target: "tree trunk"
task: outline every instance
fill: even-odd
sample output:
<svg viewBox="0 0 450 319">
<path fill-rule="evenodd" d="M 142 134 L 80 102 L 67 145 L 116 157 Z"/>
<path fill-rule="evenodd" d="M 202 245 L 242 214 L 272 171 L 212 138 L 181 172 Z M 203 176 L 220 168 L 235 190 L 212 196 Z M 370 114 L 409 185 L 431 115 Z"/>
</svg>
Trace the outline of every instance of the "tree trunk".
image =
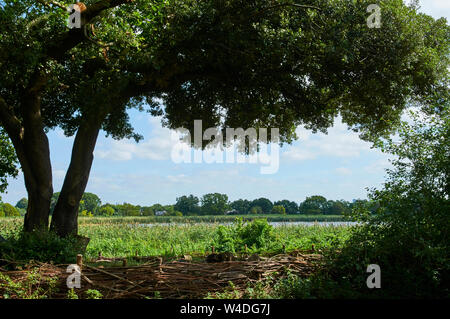
<svg viewBox="0 0 450 319">
<path fill-rule="evenodd" d="M 24 91 L 20 106 L 22 118 L 22 124 L 14 114 L 3 98 L 0 97 L 0 121 L 8 134 L 13 144 L 24 175 L 25 184 L 28 194 L 28 206 L 24 221 L 24 230 L 28 232 L 36 230 L 48 230 L 49 216 L 51 198 L 53 194 L 52 179 L 52 173 L 48 138 L 45 133 L 40 110 L 40 100 L 39 89 L 43 82 L 39 77 L 39 73 L 36 73 L 35 79 L 29 87 Z"/>
<path fill-rule="evenodd" d="M 33 133 L 25 129 L 22 129 L 21 139 L 12 139 L 21 167 L 24 177 L 25 184 L 28 195 L 28 205 L 24 220 L 24 230 L 28 232 L 36 230 L 48 230 L 50 206 L 53 193 L 52 180 L 52 174 L 48 139 L 43 130 L 40 133 L 36 132 Z"/>
<path fill-rule="evenodd" d="M 48 138 L 45 133 L 40 110 L 40 95 L 34 89 L 30 89 L 24 97 L 21 104 L 23 120 L 23 128 L 21 132 L 21 145 L 17 154 L 24 174 L 25 184 L 28 194 L 28 204 L 27 211 L 24 222 L 24 230 L 29 232 L 38 229 L 47 231 L 48 229 L 51 198 L 53 194 L 52 177 L 52 171 Z"/>
<path fill-rule="evenodd" d="M 55 232 L 61 237 L 65 237 L 71 235 L 77 235 L 78 231 L 78 216 L 79 204 L 86 187 L 88 180 L 94 156 L 93 153 L 101 125 L 99 121 L 91 122 L 86 121 L 80 127 L 76 135 L 73 147 L 71 160 L 64 182 L 63 186 L 53 213 L 50 229 Z"/>
</svg>

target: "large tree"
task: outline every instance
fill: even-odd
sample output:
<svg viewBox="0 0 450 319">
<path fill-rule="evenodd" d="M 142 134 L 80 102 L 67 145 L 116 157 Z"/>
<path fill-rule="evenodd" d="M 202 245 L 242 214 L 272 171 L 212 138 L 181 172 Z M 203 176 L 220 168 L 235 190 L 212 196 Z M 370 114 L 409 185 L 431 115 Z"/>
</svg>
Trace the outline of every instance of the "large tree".
<svg viewBox="0 0 450 319">
<path fill-rule="evenodd" d="M 214 193 L 209 193 L 211 194 L 206 194 L 202 196 L 201 201 L 201 210 L 203 215 L 223 215 L 229 208 L 228 197 L 226 194 Z"/>
<path fill-rule="evenodd" d="M 253 207 L 257 206 L 261 208 L 262 209 L 262 213 L 267 214 L 268 214 L 272 211 L 273 205 L 273 204 L 269 199 L 265 198 L 260 198 L 252 201 L 251 206 Z"/>
<path fill-rule="evenodd" d="M 287 200 L 280 200 L 282 201 L 278 201 L 274 202 L 274 205 L 280 205 L 284 207 L 287 214 L 297 214 L 298 212 L 298 204 L 295 202 Z"/>
<path fill-rule="evenodd" d="M 240 214 L 248 214 L 251 207 L 251 202 L 248 200 L 244 199 L 240 199 L 230 203 L 230 207 L 237 211 Z"/>
<path fill-rule="evenodd" d="M 176 198 L 176 203 L 173 208 L 177 211 L 179 211 L 185 215 L 197 215 L 200 211 L 199 200 L 197 196 L 191 195 L 187 196 L 183 195 L 183 196 Z"/>
<path fill-rule="evenodd" d="M 291 0 L 233 0 L 229 1 L 165 0 L 86 0 L 87 9 L 82 13 L 83 28 L 69 30 L 66 25 L 68 1 L 38 0 L 3 0 L 0 7 L 0 123 L 12 141 L 23 172 L 29 201 L 25 218 L 25 230 L 47 229 L 53 187 L 47 130 L 60 126 L 68 136 L 75 135 L 71 160 L 52 218 L 51 228 L 61 236 L 77 233 L 78 206 L 86 187 L 93 159 L 93 152 L 100 129 L 115 138 L 139 138 L 128 122 L 127 108 L 146 109 L 154 115 L 163 115 L 163 124 L 170 128 L 184 127 L 193 130 L 193 119 L 203 119 L 203 127 L 279 127 L 281 142 L 291 142 L 295 137 L 295 127 L 301 123 L 313 130 L 325 131 L 339 113 L 345 122 L 365 138 L 388 133 L 407 104 L 448 89 L 443 76 L 448 72 L 449 28 L 444 19 L 436 20 L 417 12 L 415 7 L 406 7 L 402 0 L 380 0 L 382 28 L 369 28 L 367 8 L 372 0 L 351 1 L 341 0 L 307 0 L 297 3 Z"/>
<path fill-rule="evenodd" d="M 299 208 L 300 212 L 304 214 L 323 214 L 327 207 L 327 199 L 324 197 L 319 195 L 315 195 L 313 196 L 307 197 L 304 201 L 300 203 Z"/>
</svg>

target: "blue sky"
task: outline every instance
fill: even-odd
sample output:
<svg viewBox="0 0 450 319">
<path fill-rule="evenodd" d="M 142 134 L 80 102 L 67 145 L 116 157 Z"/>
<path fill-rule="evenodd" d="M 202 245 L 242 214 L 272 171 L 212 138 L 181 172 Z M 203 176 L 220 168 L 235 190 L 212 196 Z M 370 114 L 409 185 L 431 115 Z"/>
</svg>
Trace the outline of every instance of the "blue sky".
<svg viewBox="0 0 450 319">
<path fill-rule="evenodd" d="M 137 144 L 131 140 L 116 141 L 101 134 L 97 144 L 94 161 L 89 182 L 86 191 L 98 194 L 103 202 L 118 203 L 127 202 L 143 205 L 150 205 L 155 203 L 172 204 L 178 196 L 192 194 L 199 196 L 212 192 L 226 193 L 232 201 L 241 198 L 253 199 L 263 197 L 273 200 L 289 199 L 298 202 L 303 201 L 308 196 L 319 194 L 331 199 L 345 199 L 366 198 L 366 187 L 379 187 L 384 179 L 384 169 L 389 167 L 388 157 L 361 140 L 338 119 L 333 127 L 329 129 L 328 134 L 314 134 L 300 127 L 297 130 L 300 139 L 292 144 L 283 146 L 280 151 L 279 168 L 275 174 L 260 174 L 260 164 L 238 163 L 186 163 L 176 164 L 171 160 L 172 143 L 170 130 L 161 127 L 159 119 L 151 117 L 147 114 L 131 110 L 130 115 L 132 123 L 138 132 L 144 136 L 144 140 Z M 54 190 L 59 192 L 69 162 L 73 139 L 65 137 L 60 129 L 49 133 L 54 179 Z M 433 16 L 450 18 L 450 0 L 421 0 L 422 11 Z M 18 178 L 9 180 L 8 192 L 0 195 L 4 202 L 16 203 L 19 199 L 26 196 L 22 173 Z"/>
</svg>

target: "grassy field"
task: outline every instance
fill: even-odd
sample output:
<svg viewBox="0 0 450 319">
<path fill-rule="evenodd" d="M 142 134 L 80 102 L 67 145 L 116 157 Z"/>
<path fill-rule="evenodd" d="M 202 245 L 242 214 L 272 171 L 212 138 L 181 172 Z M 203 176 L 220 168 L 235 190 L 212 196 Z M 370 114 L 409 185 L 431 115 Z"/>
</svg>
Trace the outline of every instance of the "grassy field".
<svg viewBox="0 0 450 319">
<path fill-rule="evenodd" d="M 98 256 L 99 251 L 105 257 L 132 256 L 177 256 L 185 254 L 200 255 L 211 251 L 211 247 L 217 240 L 219 223 L 195 223 L 191 221 L 183 224 L 163 225 L 154 225 L 150 227 L 138 226 L 142 223 L 148 223 L 150 219 L 146 217 L 142 218 L 80 218 L 79 234 L 91 238 L 87 249 L 86 257 L 91 258 Z M 275 238 L 261 248 L 252 250 L 261 253 L 275 253 L 283 251 L 283 245 L 286 251 L 299 250 L 310 250 L 314 243 L 315 249 L 324 249 L 339 246 L 344 242 L 350 233 L 348 226 L 322 226 L 284 225 L 275 228 L 273 232 Z M 9 232 L 18 230 L 22 223 L 22 219 L 16 218 L 2 218 L 0 222 L 0 234 L 7 237 Z"/>
</svg>

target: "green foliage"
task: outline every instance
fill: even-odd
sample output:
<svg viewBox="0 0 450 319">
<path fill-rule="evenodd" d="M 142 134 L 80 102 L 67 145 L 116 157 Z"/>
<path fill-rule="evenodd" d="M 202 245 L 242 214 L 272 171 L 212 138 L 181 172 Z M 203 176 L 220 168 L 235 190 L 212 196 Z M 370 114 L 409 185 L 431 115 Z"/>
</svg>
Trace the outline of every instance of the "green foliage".
<svg viewBox="0 0 450 319">
<path fill-rule="evenodd" d="M 101 205 L 101 201 L 99 197 L 95 194 L 87 192 L 85 192 L 82 197 L 81 202 L 80 200 L 79 211 L 81 212 L 85 210 L 92 213 L 93 215 L 97 215 L 99 209 Z"/>
<path fill-rule="evenodd" d="M 124 216 L 141 216 L 141 211 L 139 206 L 136 206 L 129 203 L 122 203 L 124 204 L 113 205 L 113 206 L 116 211 L 117 215 Z"/>
<path fill-rule="evenodd" d="M 173 216 L 180 217 L 184 215 L 179 211 L 176 210 L 174 205 L 165 205 L 162 210 L 165 211 L 165 216 Z"/>
<path fill-rule="evenodd" d="M 337 282 L 330 279 L 322 274 L 314 274 L 306 278 L 295 275 L 291 273 L 288 276 L 278 281 L 273 285 L 273 289 L 270 294 L 271 298 L 290 299 L 315 299 L 319 298 L 324 299 L 334 299 L 339 298 L 346 299 L 362 297 L 358 293 L 353 290 L 348 281 Z"/>
<path fill-rule="evenodd" d="M 283 206 L 286 212 L 286 214 L 297 214 L 298 212 L 298 204 L 295 202 L 287 200 L 280 200 L 282 201 L 278 201 L 274 202 L 274 205 L 279 205 Z"/>
<path fill-rule="evenodd" d="M 77 239 L 73 237 L 65 238 L 61 238 L 52 232 L 37 232 L 27 233 L 22 231 L 20 227 L 16 226 L 3 234 L 6 240 L 5 242 L 0 242 L 0 258 L 3 259 L 24 262 L 31 260 L 46 262 L 52 261 L 57 264 L 68 263 L 74 263 L 76 260 L 76 255 L 81 251 Z"/>
<path fill-rule="evenodd" d="M 57 202 L 60 194 L 60 192 L 57 192 L 53 194 L 51 198 L 50 211 L 50 215 L 52 215 Z"/>
<path fill-rule="evenodd" d="M 447 68 L 448 46 L 448 27 L 444 20 L 435 20 L 398 0 L 381 1 L 384 23 L 380 30 L 366 28 L 367 8 L 371 1 L 317 0 L 311 8 L 290 7 L 291 1 L 277 0 L 270 5 L 264 0 L 246 1 L 144 0 L 132 2 L 126 1 L 114 8 L 107 8 L 94 14 L 95 42 L 81 36 L 72 46 L 60 48 L 61 41 L 67 33 L 66 11 L 54 6 L 23 0 L 5 0 L 0 18 L 5 27 L 0 36 L 1 60 L 15 63 L 0 63 L 2 96 L 18 114 L 21 88 L 29 85 L 36 68 L 45 65 L 49 78 L 43 88 L 42 113 L 46 127 L 61 126 L 68 135 L 72 135 L 87 116 L 90 105 L 97 103 L 99 111 L 108 111 L 102 129 L 116 138 L 131 137 L 140 138 L 133 131 L 126 113 L 127 106 L 143 109 L 141 101 L 147 102 L 153 115 L 163 113 L 155 99 L 163 97 L 165 122 L 168 126 L 192 128 L 193 119 L 202 118 L 206 127 L 215 127 L 223 121 L 228 127 L 280 127 L 281 141 L 290 141 L 296 136 L 292 127 L 301 122 L 315 130 L 323 130 L 330 126 L 339 111 L 345 121 L 356 130 L 378 132 L 390 129 L 410 97 L 417 98 L 435 90 Z M 109 53 L 104 55 L 99 43 L 111 43 Z M 72 90 L 63 90 L 61 84 L 73 84 Z M 117 108 L 108 109 L 112 101 Z M 300 68 L 297 61 L 305 61 Z"/>
<path fill-rule="evenodd" d="M 14 149 L 12 144 L 10 140 L 4 131 L 0 125 L 0 193 L 5 192 L 7 187 L 7 177 L 17 177 L 18 171 L 17 167 L 18 163 Z"/>
<path fill-rule="evenodd" d="M 204 254 L 211 250 L 211 245 L 217 238 L 218 222 L 230 223 L 237 217 L 233 216 L 222 216 L 216 222 L 210 217 L 162 217 L 115 217 L 109 218 L 101 217 L 79 218 L 79 233 L 91 239 L 84 255 L 88 258 L 97 258 L 100 250 L 105 257 L 128 256 L 132 259 L 136 252 L 141 256 L 170 256 L 188 254 L 195 256 Z M 285 225 L 277 226 L 273 232 L 275 238 L 268 247 L 259 249 L 259 253 L 281 253 L 284 245 L 288 251 L 299 250 L 310 250 L 313 243 L 318 250 L 327 250 L 334 246 L 341 247 L 350 234 L 350 228 L 345 226 L 318 226 L 292 225 Z M 23 219 L 0 219 L 0 234 L 7 239 L 18 235 Z M 271 215 L 268 219 L 277 220 L 290 216 Z M 141 226 L 147 223 L 155 223 L 150 226 Z M 311 215 L 309 221 L 314 221 L 315 217 Z M 299 218 L 305 216 L 291 216 Z M 66 261 L 71 264 L 74 261 Z"/>
<path fill-rule="evenodd" d="M 152 207 L 141 207 L 141 215 L 144 216 L 153 216 L 155 215 L 154 211 Z"/>
<path fill-rule="evenodd" d="M 450 126 L 448 106 L 444 106 L 444 110 L 437 114 L 411 113 L 411 123 L 403 122 L 397 140 L 391 138 L 379 141 L 378 145 L 384 151 L 396 156 L 392 161 L 393 169 L 387 171 L 387 180 L 382 189 L 372 189 L 369 197 L 379 205 L 374 214 L 365 204 L 357 205 L 354 210 L 354 218 L 364 223 L 355 229 L 350 238 L 338 253 L 331 254 L 327 273 L 321 278 L 329 284 L 349 288 L 334 297 L 346 297 L 345 293 L 358 296 L 392 298 L 448 298 L 450 294 L 450 253 L 449 240 L 450 220 L 448 216 L 450 209 L 449 195 L 450 139 Z M 364 283 L 367 277 L 366 269 L 369 264 L 378 264 L 381 268 L 382 288 L 369 290 Z"/>
<path fill-rule="evenodd" d="M 79 299 L 79 298 L 74 289 L 72 288 L 73 289 L 69 289 L 67 293 L 67 299 Z"/>
<path fill-rule="evenodd" d="M 205 215 L 223 215 L 229 208 L 228 200 L 228 196 L 225 194 L 213 193 L 209 193 L 211 194 L 206 194 L 202 197 L 201 201 L 202 205 L 202 214 Z"/>
<path fill-rule="evenodd" d="M 0 205 L 0 211 L 4 214 L 2 214 L 4 217 L 8 217 L 21 216 L 19 210 L 10 204 L 8 203 L 3 203 L 1 204 Z"/>
<path fill-rule="evenodd" d="M 238 199 L 240 200 L 233 201 L 230 205 L 231 208 L 235 210 L 240 214 L 248 214 L 250 210 L 251 206 L 251 202 L 249 200 L 243 199 Z"/>
<path fill-rule="evenodd" d="M 326 198 L 322 196 L 318 195 L 308 197 L 300 204 L 299 209 L 301 213 L 308 214 L 318 214 L 322 213 L 326 206 L 327 202 Z"/>
<path fill-rule="evenodd" d="M 249 212 L 251 214 L 262 214 L 263 212 L 261 207 L 259 206 L 255 206 L 251 207 L 251 208 Z"/>
<path fill-rule="evenodd" d="M 28 272 L 26 272 L 26 277 L 18 281 L 14 281 L 7 275 L 0 273 L 0 294 L 5 299 L 44 299 L 51 298 L 52 294 L 56 291 L 57 278 L 45 277 L 41 276 L 38 268 L 35 268 Z"/>
<path fill-rule="evenodd" d="M 104 205 L 100 207 L 98 211 L 98 215 L 101 216 L 111 217 L 112 216 L 116 213 L 115 212 L 114 208 L 110 205 Z"/>
<path fill-rule="evenodd" d="M 26 210 L 28 205 L 28 202 L 27 198 L 23 198 L 21 199 L 17 202 L 15 207 L 19 209 L 23 209 Z"/>
<path fill-rule="evenodd" d="M 233 224 L 228 226 L 219 226 L 216 232 L 216 238 L 213 244 L 216 247 L 217 251 L 224 252 L 237 252 L 244 251 L 246 244 L 249 250 L 258 251 L 263 248 L 268 248 L 275 237 L 273 233 L 273 227 L 264 219 L 257 219 L 250 222 L 243 222 L 242 218 L 237 218 Z"/>
<path fill-rule="evenodd" d="M 176 203 L 174 207 L 174 209 L 178 211 L 183 213 L 183 215 L 195 215 L 199 214 L 200 210 L 199 201 L 198 197 L 191 195 L 187 196 L 182 196 L 176 199 Z"/>
<path fill-rule="evenodd" d="M 279 214 L 283 215 L 286 214 L 286 210 L 285 210 L 284 206 L 280 205 L 274 205 L 272 209 L 272 213 L 275 214 Z"/>
<path fill-rule="evenodd" d="M 82 211 L 81 211 L 80 215 L 84 217 L 93 217 L 93 216 L 92 212 L 86 211 L 88 210 L 84 210 Z"/>
<path fill-rule="evenodd" d="M 273 206 L 273 204 L 269 199 L 265 198 L 260 198 L 252 201 L 251 206 L 254 207 L 260 207 L 261 211 L 257 213 L 267 214 L 270 214 L 272 210 Z"/>
<path fill-rule="evenodd" d="M 89 289 L 85 292 L 86 296 L 86 299 L 102 299 L 103 295 L 97 290 L 93 289 Z"/>
</svg>

